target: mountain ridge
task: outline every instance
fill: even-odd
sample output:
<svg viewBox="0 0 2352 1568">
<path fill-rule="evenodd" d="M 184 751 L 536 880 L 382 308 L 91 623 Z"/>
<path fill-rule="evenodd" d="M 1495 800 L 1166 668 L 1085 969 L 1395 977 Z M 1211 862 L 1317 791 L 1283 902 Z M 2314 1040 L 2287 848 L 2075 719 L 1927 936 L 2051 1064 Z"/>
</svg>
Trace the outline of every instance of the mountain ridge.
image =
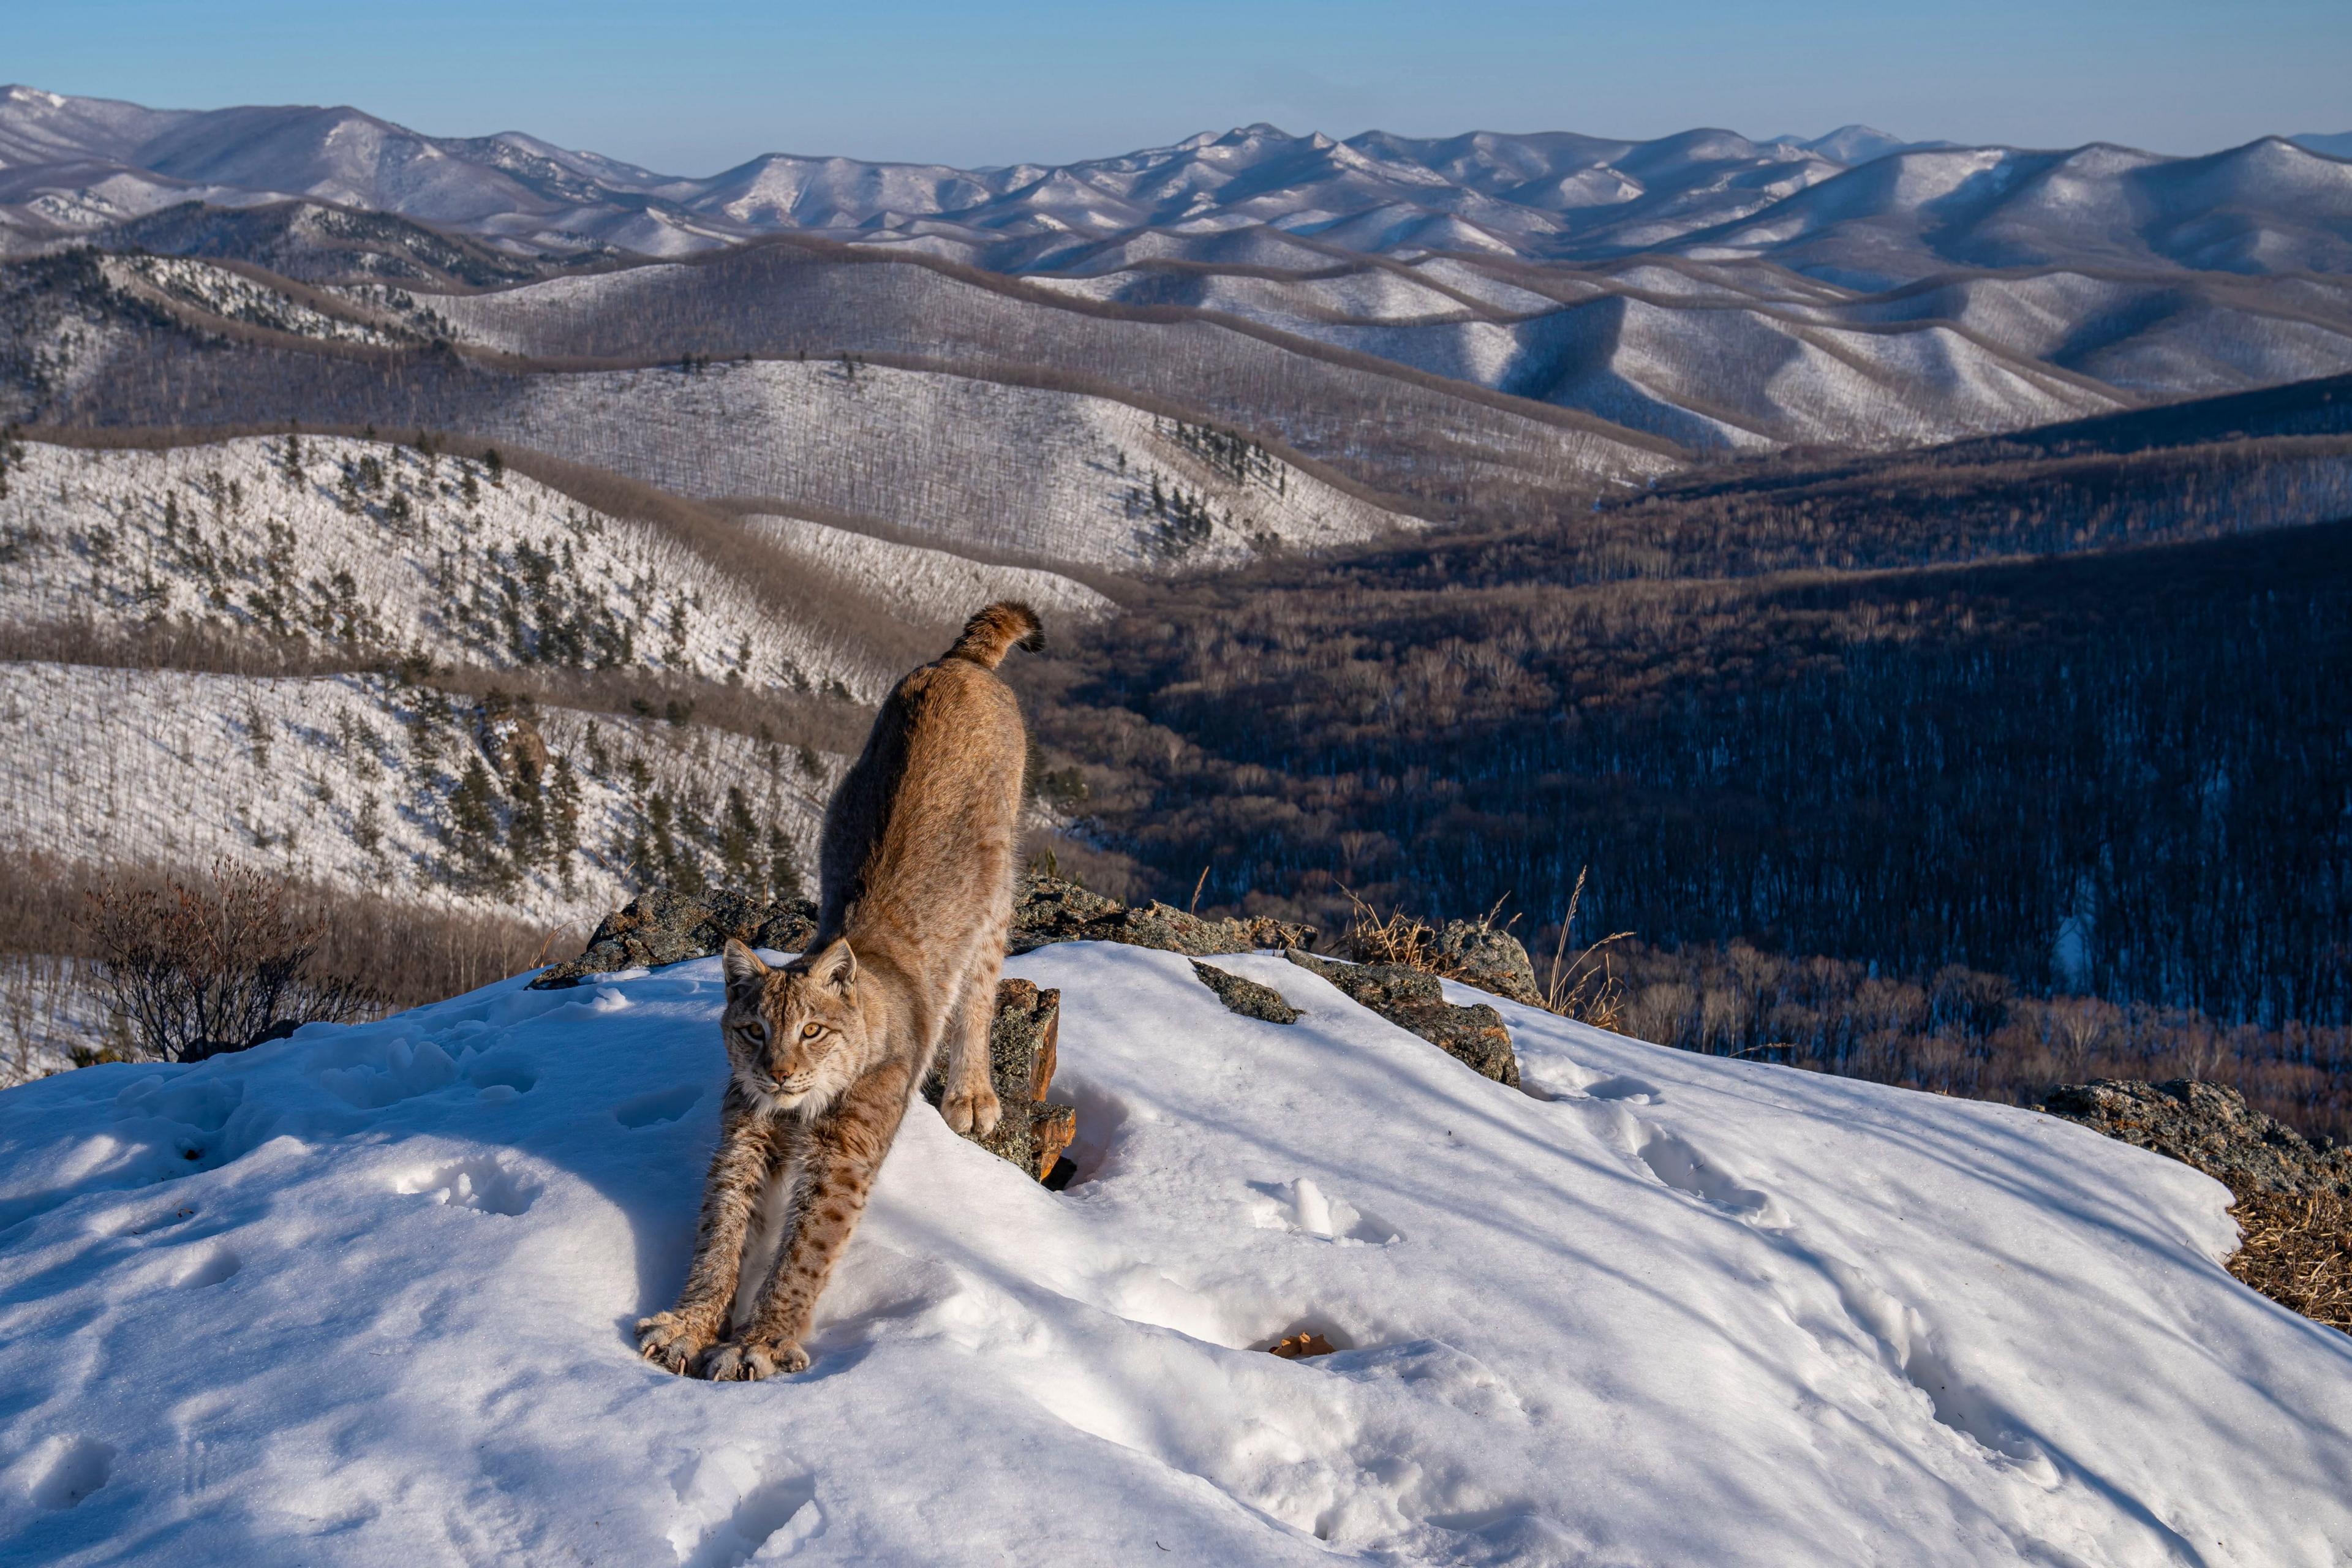
<svg viewBox="0 0 2352 1568">
<path fill-rule="evenodd" d="M 1846 125 L 1817 138 L 1758 140 L 1708 126 L 1642 141 L 1554 132 L 1412 138 L 1373 129 L 1348 138 L 1293 133 L 1264 121 L 1097 159 L 981 167 L 766 152 L 704 177 L 667 174 L 509 131 L 477 137 L 432 137 L 345 105 L 163 110 L 12 86 L 0 89 L 0 245 L 19 252 L 58 243 L 192 199 L 230 208 L 296 196 L 435 224 L 522 256 L 570 259 L 604 248 L 649 257 L 676 257 L 776 233 L 824 232 L 868 245 L 913 247 L 1003 272 L 1092 271 L 1132 262 L 1135 247 L 1203 259 L 1249 231 L 1406 259 L 1448 252 L 1581 264 L 1649 252 L 1779 259 L 1808 274 L 1892 287 L 1957 261 L 2013 265 L 2106 258 L 2159 269 L 2352 272 L 2352 165 L 2305 138 L 2270 136 L 2199 157 L 2177 158 L 2098 142 L 2066 150 L 1906 142 L 1868 126 Z M 1961 193 L 1976 221 L 1947 244 L 1934 240 Z"/>
</svg>

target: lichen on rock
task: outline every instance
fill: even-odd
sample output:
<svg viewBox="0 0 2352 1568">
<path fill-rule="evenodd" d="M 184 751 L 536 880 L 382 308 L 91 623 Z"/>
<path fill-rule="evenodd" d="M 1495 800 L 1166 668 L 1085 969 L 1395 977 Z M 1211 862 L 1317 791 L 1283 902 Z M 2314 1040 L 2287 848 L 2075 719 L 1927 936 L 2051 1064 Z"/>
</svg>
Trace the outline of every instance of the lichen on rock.
<svg viewBox="0 0 2352 1568">
<path fill-rule="evenodd" d="M 1524 945 L 1507 931 L 1484 921 L 1450 921 L 1435 938 L 1432 957 L 1434 967 L 1441 974 L 1528 1005 L 1543 1006 L 1546 999 L 1538 986 L 1532 964 Z"/>
<path fill-rule="evenodd" d="M 653 889 L 603 919 L 580 958 L 545 969 L 529 984 L 536 990 L 574 986 L 587 975 L 638 967 L 652 968 L 716 954 L 730 937 L 770 951 L 801 952 L 814 934 L 816 908 L 803 899 L 760 902 L 726 889 L 690 895 Z"/>
<path fill-rule="evenodd" d="M 2352 1199 L 2352 1150 L 2315 1142 L 2248 1105 L 2238 1089 L 2200 1080 L 2178 1079 L 2158 1083 L 2104 1079 L 2056 1088 L 2047 1096 L 2042 1110 L 2109 1136 L 2188 1163 L 2237 1189 L 2293 1194 L 2320 1193 Z"/>
<path fill-rule="evenodd" d="M 1142 908 L 1132 908 L 1060 879 L 1033 874 L 1024 878 L 1018 890 L 1009 951 L 1017 954 L 1056 942 L 1077 941 L 1112 942 L 1201 957 L 1292 947 L 1311 948 L 1319 934 L 1310 926 L 1263 917 L 1245 919 L 1203 917 L 1155 901 Z"/>
<path fill-rule="evenodd" d="M 1484 1076 L 1510 1087 L 1518 1087 L 1520 1076 L 1510 1037 L 1500 1013 L 1489 1005 L 1457 1006 L 1444 1001 L 1441 981 L 1433 974 L 1397 965 L 1342 963 L 1317 957 L 1295 948 L 1285 951 L 1288 961 L 1326 979 L 1354 1001 L 1434 1045 Z"/>
<path fill-rule="evenodd" d="M 1279 990 L 1196 961 L 1192 965 L 1197 976 L 1216 994 L 1227 1010 L 1239 1016 L 1281 1025 L 1294 1024 L 1302 1014 L 1289 1005 Z"/>
<path fill-rule="evenodd" d="M 1000 981 L 990 1040 L 991 1081 L 1000 1100 L 1000 1121 L 986 1136 L 967 1132 L 963 1136 L 1043 1182 L 1075 1138 L 1075 1108 L 1046 1102 L 1057 1060 L 1059 992 L 1015 977 Z M 921 1091 L 927 1102 L 937 1108 L 945 1094 L 944 1059 L 936 1063 Z"/>
</svg>

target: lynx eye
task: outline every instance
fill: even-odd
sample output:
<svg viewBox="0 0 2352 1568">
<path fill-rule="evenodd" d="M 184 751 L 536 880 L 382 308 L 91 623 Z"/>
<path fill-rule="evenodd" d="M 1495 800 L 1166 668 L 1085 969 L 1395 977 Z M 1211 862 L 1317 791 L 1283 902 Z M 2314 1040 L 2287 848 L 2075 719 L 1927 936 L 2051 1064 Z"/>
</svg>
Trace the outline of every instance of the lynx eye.
<svg viewBox="0 0 2352 1568">
<path fill-rule="evenodd" d="M 812 1022 L 803 1025 L 800 1032 L 803 1038 L 813 1040 L 822 1033 L 821 1025 Z"/>
<path fill-rule="evenodd" d="M 765 1042 L 769 1031 L 764 1022 L 756 1021 L 745 1026 L 744 1031 L 749 1039 L 756 1044 Z"/>
</svg>

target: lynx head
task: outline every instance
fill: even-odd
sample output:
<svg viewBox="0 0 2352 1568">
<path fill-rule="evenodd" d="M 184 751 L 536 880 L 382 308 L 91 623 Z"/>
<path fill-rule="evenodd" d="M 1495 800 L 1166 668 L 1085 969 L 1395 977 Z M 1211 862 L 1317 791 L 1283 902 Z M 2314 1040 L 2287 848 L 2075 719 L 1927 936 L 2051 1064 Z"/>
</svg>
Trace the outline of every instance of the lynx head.
<svg viewBox="0 0 2352 1568">
<path fill-rule="evenodd" d="M 866 1055 L 865 1016 L 856 1005 L 857 963 L 846 941 L 838 940 L 781 968 L 771 968 L 742 942 L 730 939 L 722 952 L 727 999 L 722 1017 L 723 1035 L 734 1078 L 760 1104 L 772 1110 L 813 1110 L 822 1107 L 856 1078 Z"/>
</svg>

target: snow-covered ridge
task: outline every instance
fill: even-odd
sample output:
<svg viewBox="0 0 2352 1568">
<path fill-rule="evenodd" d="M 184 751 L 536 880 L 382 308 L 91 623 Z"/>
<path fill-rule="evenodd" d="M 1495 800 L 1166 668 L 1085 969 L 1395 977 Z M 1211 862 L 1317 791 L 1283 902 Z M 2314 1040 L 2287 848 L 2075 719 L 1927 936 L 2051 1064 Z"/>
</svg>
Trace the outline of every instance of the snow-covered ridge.
<svg viewBox="0 0 2352 1568">
<path fill-rule="evenodd" d="M 1063 994 L 1058 1097 L 1079 1106 L 1078 1181 L 1055 1194 L 913 1110 L 820 1312 L 807 1375 L 744 1386 L 676 1379 L 635 1357 L 628 1325 L 668 1300 L 683 1272 L 722 1072 L 714 961 L 534 994 L 515 981 L 364 1026 L 327 1027 L 194 1067 L 97 1067 L 0 1094 L 0 1378 L 15 1406 L 0 1447 L 0 1531 L 42 1562 L 406 1563 L 446 1556 L 697 1564 L 972 1561 L 1032 1552 L 1044 1528 L 1067 1561 L 1511 1564 L 1846 1563 L 2328 1564 L 2352 1553 L 2350 1342 L 2245 1290 L 2217 1265 L 2234 1241 L 2221 1187 L 2190 1170 L 2033 1113 L 1663 1050 L 1504 1004 L 1531 1093 L 1503 1089 L 1274 956 L 1223 960 L 1307 1012 L 1287 1027 L 1227 1015 L 1176 954 L 1079 945 L 1029 953 L 1010 970 Z M 1338 1353 L 1284 1362 L 1262 1347 L 1308 1329 Z"/>
<path fill-rule="evenodd" d="M 523 442 L 693 497 L 768 499 L 824 511 L 876 518 L 954 551 L 1146 574 L 1243 563 L 1269 549 L 1328 549 L 1422 523 L 1339 489 L 1248 440 L 1156 416 L 1116 399 L 967 376 L 832 360 L 718 362 L 688 374 L 674 367 L 531 376 L 506 404 L 471 418 L 476 434 Z M 450 302 L 461 328 L 475 319 L 476 300 Z"/>
<path fill-rule="evenodd" d="M 265 108 L 172 112 L 17 89 L 0 98 L 0 225 L 30 244 L 92 229 L 193 198 L 231 206 L 291 196 L 396 214 L 472 235 L 518 253 L 563 257 L 608 247 L 645 256 L 678 256 L 775 233 L 825 233 L 880 246 L 906 245 L 1003 270 L 1104 270 L 1139 241 L 1206 261 L 1229 253 L 1237 234 L 1408 258 L 1442 251 L 1540 260 L 1591 260 L 1666 247 L 1709 255 L 1808 255 L 1834 229 L 1846 253 L 1895 241 L 1879 263 L 1909 279 L 1956 262 L 2001 266 L 2089 259 L 2094 251 L 2158 267 L 2263 272 L 2352 266 L 2352 165 L 2322 151 L 2327 138 L 2266 139 L 2200 158 L 2168 158 L 2097 144 L 2055 152 L 1914 142 L 1854 125 L 1819 138 L 1756 141 L 1722 130 L 1696 130 L 1645 142 L 1560 133 L 1408 138 L 1373 131 L 1343 141 L 1256 124 L 1108 158 L 982 169 L 768 153 L 704 179 L 665 175 L 515 134 L 469 139 L 429 137 L 351 109 Z"/>
<path fill-rule="evenodd" d="M 362 343 L 381 347 L 412 346 L 425 340 L 416 334 L 369 321 L 332 315 L 230 269 L 187 258 L 148 256 L 107 257 L 101 269 L 110 282 L 135 296 L 155 297 L 193 307 L 226 320 L 323 341 Z"/>
<path fill-rule="evenodd" d="M 198 868 L 223 856 L 317 885 L 427 905 L 508 913 L 541 924 L 585 927 L 649 880 L 677 881 L 680 863 L 704 879 L 765 876 L 775 850 L 809 872 L 823 802 L 842 758 L 707 727 L 541 705 L 523 713 L 538 742 L 532 780 L 523 779 L 497 714 L 466 699 L 370 675 L 274 679 L 30 662 L 0 662 L 0 796 L 12 804 L 0 821 L 0 847 L 99 866 Z M 457 792 L 478 767 L 491 824 L 486 839 L 458 821 Z M 748 865 L 730 868 L 723 855 L 733 795 L 748 814 Z"/>
<path fill-rule="evenodd" d="M 1026 601 L 1053 625 L 1066 619 L 1078 622 L 1099 620 L 1115 613 L 1116 605 L 1106 595 L 1068 577 L 1044 570 L 987 564 L 950 552 L 901 543 L 800 518 L 752 513 L 743 521 L 751 531 L 781 548 L 866 590 L 877 601 L 913 622 L 951 619 L 982 605 L 1006 597 Z"/>
<path fill-rule="evenodd" d="M 503 668 L 630 668 L 802 689 L 837 681 L 855 693 L 877 696 L 891 678 L 856 650 L 772 614 L 731 574 L 649 523 L 605 516 L 531 479 L 394 443 L 302 436 L 258 437 L 158 450 L 75 448 L 26 442 L 0 500 L 0 619 L 26 626 L 79 615 L 108 626 L 168 618 L 299 637 L 359 657 L 422 652 L 439 661 Z"/>
</svg>

